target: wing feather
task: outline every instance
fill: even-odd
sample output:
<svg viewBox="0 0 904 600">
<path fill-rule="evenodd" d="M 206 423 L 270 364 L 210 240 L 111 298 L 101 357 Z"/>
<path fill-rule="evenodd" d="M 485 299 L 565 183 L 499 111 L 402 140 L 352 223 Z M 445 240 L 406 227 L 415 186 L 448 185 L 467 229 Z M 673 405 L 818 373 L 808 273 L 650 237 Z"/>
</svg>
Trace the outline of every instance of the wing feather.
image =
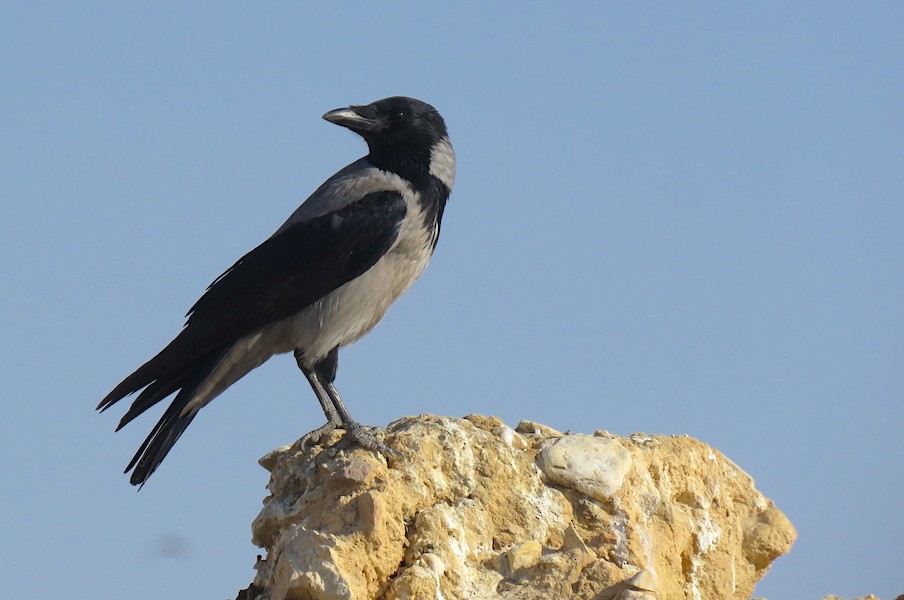
<svg viewBox="0 0 904 600">
<path fill-rule="evenodd" d="M 152 400 L 156 403 L 159 393 L 172 387 L 166 382 L 178 377 L 187 366 L 272 322 L 287 318 L 371 268 L 394 244 L 406 212 L 406 202 L 398 191 L 372 192 L 337 211 L 291 225 L 265 241 L 240 259 L 210 285 L 207 291 L 188 312 L 186 326 L 168 346 L 119 384 L 99 405 L 98 409 L 106 409 L 123 397 L 156 382 Z"/>
</svg>

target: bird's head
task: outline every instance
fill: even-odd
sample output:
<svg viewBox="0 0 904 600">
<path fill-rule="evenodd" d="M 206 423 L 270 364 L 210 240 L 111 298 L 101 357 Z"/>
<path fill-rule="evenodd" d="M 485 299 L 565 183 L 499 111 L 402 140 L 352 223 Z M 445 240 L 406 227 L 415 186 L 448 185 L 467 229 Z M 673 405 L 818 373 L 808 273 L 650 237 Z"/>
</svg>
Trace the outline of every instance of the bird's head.
<svg viewBox="0 0 904 600">
<path fill-rule="evenodd" d="M 376 165 L 392 168 L 397 161 L 403 161 L 410 166 L 412 162 L 423 160 L 424 166 L 429 166 L 430 154 L 436 144 L 447 143 L 447 132 L 444 120 L 434 107 L 417 99 L 397 96 L 379 100 L 367 105 L 356 105 L 330 111 L 322 116 L 328 121 L 343 126 L 361 135 L 367 143 L 370 150 L 370 159 Z"/>
</svg>

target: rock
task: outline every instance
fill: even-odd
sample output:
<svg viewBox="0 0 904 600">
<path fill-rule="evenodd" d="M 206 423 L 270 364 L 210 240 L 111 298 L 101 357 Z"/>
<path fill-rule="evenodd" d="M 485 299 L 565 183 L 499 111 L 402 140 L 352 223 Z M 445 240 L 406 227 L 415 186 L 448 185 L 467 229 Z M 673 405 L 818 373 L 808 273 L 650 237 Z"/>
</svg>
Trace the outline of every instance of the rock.
<svg viewBox="0 0 904 600">
<path fill-rule="evenodd" d="M 388 600 L 442 600 L 443 596 L 440 590 L 439 581 L 445 570 L 442 560 L 434 554 L 426 553 L 420 557 L 398 577 L 394 579 L 386 595 Z"/>
<path fill-rule="evenodd" d="M 540 424 L 530 420 L 522 419 L 516 427 L 515 431 L 520 433 L 548 437 L 560 437 L 564 434 L 548 426 Z"/>
<path fill-rule="evenodd" d="M 794 540 L 795 534 L 794 530 L 786 516 L 772 505 L 756 514 L 753 521 L 749 524 L 742 545 L 745 555 L 751 563 L 759 569 L 767 569 L 769 564 L 776 558 L 786 552 Z"/>
<path fill-rule="evenodd" d="M 541 469 L 556 484 L 571 488 L 602 501 L 610 500 L 619 489 L 631 465 L 631 454 L 614 439 L 584 435 L 567 435 L 559 439 L 540 453 L 538 463 Z"/>
<path fill-rule="evenodd" d="M 535 566 L 539 561 L 542 551 L 542 544 L 534 540 L 529 540 L 513 547 L 504 553 L 507 560 L 505 572 L 510 576 L 516 573 L 517 571 Z"/>
<path fill-rule="evenodd" d="M 581 598 L 600 600 L 664 600 L 674 598 L 749 598 L 755 582 L 765 574 L 773 560 L 788 551 L 796 535 L 787 518 L 754 488 L 752 478 L 716 451 L 692 438 L 642 435 L 620 438 L 605 431 L 594 436 L 563 434 L 539 424 L 523 421 L 515 431 L 494 417 L 475 415 L 460 419 L 424 415 L 402 419 L 389 426 L 385 442 L 401 454 L 390 459 L 347 443 L 300 448 L 298 444 L 273 451 L 260 462 L 271 472 L 270 493 L 252 527 L 254 543 L 266 549 L 266 558 L 258 561 L 255 580 L 242 597 L 248 600 L 429 599 L 502 598 L 506 599 Z"/>
<path fill-rule="evenodd" d="M 628 589 L 623 589 L 615 596 L 615 600 L 657 600 L 656 595 L 650 592 Z"/>
<path fill-rule="evenodd" d="M 625 581 L 627 587 L 640 591 L 656 592 L 658 588 L 658 579 L 655 573 L 652 569 L 643 569 Z"/>
</svg>

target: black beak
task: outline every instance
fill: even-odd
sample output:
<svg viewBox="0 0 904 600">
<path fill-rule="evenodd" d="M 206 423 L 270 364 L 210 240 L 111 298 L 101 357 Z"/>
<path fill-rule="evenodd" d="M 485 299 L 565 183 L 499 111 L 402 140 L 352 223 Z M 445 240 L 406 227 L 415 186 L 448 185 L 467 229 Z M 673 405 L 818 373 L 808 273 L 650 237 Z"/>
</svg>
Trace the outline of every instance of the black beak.
<svg viewBox="0 0 904 600">
<path fill-rule="evenodd" d="M 323 118 L 332 123 L 342 126 L 359 133 L 375 132 L 383 129 L 383 125 L 376 117 L 376 112 L 371 106 L 349 106 L 351 107 L 332 110 L 324 114 Z"/>
</svg>

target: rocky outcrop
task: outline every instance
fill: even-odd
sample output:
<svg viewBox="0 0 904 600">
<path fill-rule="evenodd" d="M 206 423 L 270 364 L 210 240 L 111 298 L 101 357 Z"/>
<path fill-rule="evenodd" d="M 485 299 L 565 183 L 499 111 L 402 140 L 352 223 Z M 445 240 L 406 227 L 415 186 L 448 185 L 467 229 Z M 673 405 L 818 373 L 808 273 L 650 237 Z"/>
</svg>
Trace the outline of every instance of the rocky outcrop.
<svg viewBox="0 0 904 600">
<path fill-rule="evenodd" d="M 389 459 L 345 442 L 338 433 L 317 448 L 283 447 L 260 460 L 271 474 L 270 493 L 253 525 L 253 542 L 266 550 L 266 558 L 257 561 L 255 583 L 240 596 L 243 600 L 428 599 L 512 599 L 583 598 L 597 600 L 747 599 L 772 562 L 788 551 L 797 533 L 782 512 L 754 488 L 753 480 L 741 469 L 708 445 L 690 438 L 636 434 L 622 439 L 601 430 L 592 435 L 564 434 L 526 420 L 513 430 L 497 418 L 474 415 L 461 419 L 427 416 L 403 418 L 388 427 L 385 442 L 400 454 Z"/>
</svg>

